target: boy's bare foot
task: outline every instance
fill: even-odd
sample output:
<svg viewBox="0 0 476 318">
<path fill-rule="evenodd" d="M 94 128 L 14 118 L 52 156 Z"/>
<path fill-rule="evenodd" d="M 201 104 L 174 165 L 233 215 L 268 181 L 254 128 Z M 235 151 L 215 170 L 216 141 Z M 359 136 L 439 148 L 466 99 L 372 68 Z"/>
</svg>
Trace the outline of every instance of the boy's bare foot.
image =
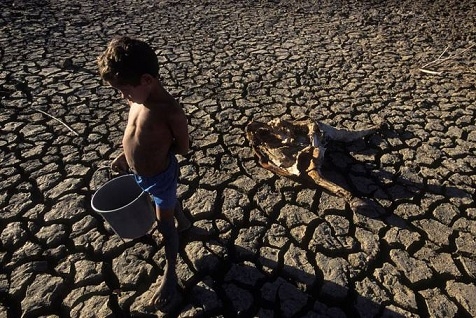
<svg viewBox="0 0 476 318">
<path fill-rule="evenodd" d="M 175 302 L 179 295 L 177 288 L 177 284 L 178 282 L 175 273 L 167 273 L 167 269 L 164 274 L 162 282 L 159 288 L 152 298 L 152 306 L 157 310 L 167 309 L 166 307 Z"/>
</svg>

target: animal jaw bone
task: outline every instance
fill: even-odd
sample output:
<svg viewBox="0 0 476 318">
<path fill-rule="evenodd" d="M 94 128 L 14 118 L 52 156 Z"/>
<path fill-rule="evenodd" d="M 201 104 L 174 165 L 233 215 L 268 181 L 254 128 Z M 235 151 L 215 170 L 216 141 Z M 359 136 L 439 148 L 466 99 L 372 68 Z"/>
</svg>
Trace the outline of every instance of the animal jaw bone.
<svg viewBox="0 0 476 318">
<path fill-rule="evenodd" d="M 348 202 L 353 211 L 357 211 L 367 205 L 364 201 L 354 196 L 351 192 L 336 184 L 324 178 L 319 170 L 323 162 L 327 142 L 332 141 L 350 142 L 373 133 L 378 130 L 380 125 L 367 130 L 353 131 L 338 129 L 320 122 L 317 123 L 311 120 L 289 121 L 274 119 L 267 123 L 253 121 L 246 126 L 246 135 L 257 158 L 260 165 L 264 168 L 282 176 L 288 177 L 298 182 L 323 188 L 331 193 L 344 199 Z"/>
</svg>

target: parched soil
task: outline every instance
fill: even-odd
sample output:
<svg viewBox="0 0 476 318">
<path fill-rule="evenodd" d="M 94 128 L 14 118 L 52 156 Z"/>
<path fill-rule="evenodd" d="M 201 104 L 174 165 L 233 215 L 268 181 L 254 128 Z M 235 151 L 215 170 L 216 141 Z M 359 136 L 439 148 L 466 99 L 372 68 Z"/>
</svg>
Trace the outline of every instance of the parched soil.
<svg viewBox="0 0 476 318">
<path fill-rule="evenodd" d="M 354 1 L 247 1 L 43 0 L 21 1 L 1 0 L 0 9 L 0 317 L 8 317 L 306 317 L 476 317 L 476 202 L 476 1 L 466 1 Z M 100 81 L 95 60 L 112 36 L 125 34 L 147 40 L 158 52 L 164 86 L 184 105 L 193 144 L 189 155 L 179 158 L 181 170 L 179 196 L 194 227 L 181 235 L 178 269 L 181 299 L 166 313 L 153 311 L 147 306 L 163 274 L 165 257 L 162 239 L 157 230 L 137 240 L 121 240 L 89 203 L 94 192 L 112 176 L 107 166 L 119 151 L 128 108 L 119 95 Z M 250 120 L 266 121 L 277 117 L 291 119 L 310 117 L 340 128 L 361 129 L 383 120 L 387 128 L 354 144 L 335 144 L 326 152 L 325 176 L 376 206 L 370 213 L 354 213 L 343 199 L 275 175 L 258 166 L 243 132 Z"/>
</svg>

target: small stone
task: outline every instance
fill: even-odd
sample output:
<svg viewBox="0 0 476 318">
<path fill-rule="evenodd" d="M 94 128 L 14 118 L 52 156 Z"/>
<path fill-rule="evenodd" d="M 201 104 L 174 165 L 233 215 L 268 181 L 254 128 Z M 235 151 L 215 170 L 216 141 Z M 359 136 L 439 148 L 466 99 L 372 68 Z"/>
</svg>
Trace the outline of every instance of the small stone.
<svg viewBox="0 0 476 318">
<path fill-rule="evenodd" d="M 139 254 L 135 256 L 134 252 L 129 249 L 122 253 L 119 257 L 115 258 L 112 263 L 112 269 L 115 274 L 119 280 L 121 288 L 127 290 L 137 288 L 135 287 L 139 285 L 149 281 L 150 276 L 151 278 L 152 265 L 143 260 L 143 256 Z"/>
<path fill-rule="evenodd" d="M 438 245 L 443 246 L 449 246 L 449 238 L 452 233 L 452 229 L 445 225 L 439 222 L 432 219 L 423 219 L 415 221 L 415 224 L 421 228 L 421 229 L 427 233 L 430 240 Z"/>
<path fill-rule="evenodd" d="M 394 249 L 390 251 L 390 256 L 392 261 L 394 262 L 398 269 L 402 271 L 403 273 L 413 284 L 432 279 L 433 273 L 429 267 L 427 266 L 425 262 L 416 259 L 410 256 L 406 251 Z"/>
<path fill-rule="evenodd" d="M 286 317 L 290 317 L 294 316 L 307 304 L 308 296 L 294 286 L 287 282 L 283 278 L 279 277 L 273 282 L 266 282 L 261 289 L 261 296 L 266 300 L 270 302 L 280 304 L 280 311 L 282 316 Z"/>
<path fill-rule="evenodd" d="M 64 224 L 52 224 L 47 226 L 42 227 L 38 233 L 37 232 L 35 236 L 49 247 L 55 247 L 59 245 L 67 239 L 66 228 Z"/>
<path fill-rule="evenodd" d="M 309 287 L 313 285 L 316 281 L 315 271 L 313 267 L 307 258 L 307 253 L 303 250 L 293 244 L 291 244 L 284 256 L 284 267 L 283 271 L 290 277 L 294 280 L 305 285 Z"/>
<path fill-rule="evenodd" d="M 476 279 L 476 260 L 472 258 L 464 257 L 463 256 L 459 258 L 466 272 L 471 278 Z"/>
<path fill-rule="evenodd" d="M 433 214 L 437 220 L 444 224 L 448 226 L 451 224 L 455 217 L 459 216 L 459 211 L 457 207 L 455 205 L 448 203 L 445 203 L 438 205 L 433 212 Z"/>
<path fill-rule="evenodd" d="M 435 289 L 431 289 L 418 292 L 423 296 L 427 305 L 428 311 L 431 317 L 446 318 L 450 318 L 455 317 L 458 311 L 458 307 L 446 296 L 439 291 L 441 290 Z"/>
<path fill-rule="evenodd" d="M 264 226 L 251 226 L 248 228 L 244 228 L 240 229 L 237 237 L 235 241 L 235 245 L 237 249 L 238 254 L 244 256 L 253 254 L 257 253 L 261 243 L 258 238 L 262 236 L 266 229 Z"/>
<path fill-rule="evenodd" d="M 27 288 L 25 298 L 21 301 L 22 311 L 26 313 L 32 314 L 44 308 L 50 307 L 53 303 L 57 301 L 63 297 L 63 292 L 65 287 L 64 282 L 62 278 L 52 276 L 48 274 L 39 274 Z"/>
<path fill-rule="evenodd" d="M 302 208 L 296 205 L 286 204 L 280 211 L 280 213 L 278 217 L 278 221 L 285 222 L 287 228 L 291 229 L 297 226 L 302 225 L 308 225 L 309 223 L 317 218 L 317 216 L 306 208 Z"/>
<path fill-rule="evenodd" d="M 382 267 L 375 270 L 374 277 L 388 290 L 389 294 L 393 295 L 393 300 L 399 305 L 405 308 L 416 310 L 417 306 L 416 298 L 414 292 L 409 288 L 401 283 L 400 275 L 396 267 L 393 266 L 388 263 L 384 263 Z"/>
<path fill-rule="evenodd" d="M 196 286 L 194 286 L 191 293 L 192 297 L 193 303 L 202 308 L 205 313 L 210 312 L 219 308 L 222 306 L 221 298 L 213 288 L 214 282 L 208 275 L 202 281 L 198 282 Z"/>
<path fill-rule="evenodd" d="M 226 295 L 232 304 L 233 310 L 238 316 L 243 315 L 243 313 L 249 310 L 253 304 L 253 296 L 251 292 L 239 287 L 234 284 L 229 284 L 225 283 L 223 286 L 224 292 L 225 290 Z"/>
<path fill-rule="evenodd" d="M 381 309 L 382 303 L 388 302 L 389 298 L 386 291 L 379 286 L 375 281 L 368 277 L 365 277 L 364 280 L 360 281 L 356 283 L 356 291 L 358 295 L 354 303 L 354 306 L 359 313 L 361 317 L 369 316 L 369 317 L 377 315 Z"/>
<path fill-rule="evenodd" d="M 252 263 L 245 262 L 244 264 L 233 264 L 229 271 L 226 274 L 224 278 L 225 282 L 235 282 L 240 284 L 240 286 L 246 286 L 252 288 L 256 287 L 257 282 L 265 276 L 255 267 L 256 266 Z"/>
<path fill-rule="evenodd" d="M 460 232 L 458 237 L 456 239 L 456 245 L 458 249 L 459 253 L 460 252 L 471 254 L 475 252 L 476 250 L 476 241 L 474 235 L 470 234 L 471 233 Z"/>
<path fill-rule="evenodd" d="M 420 242 L 421 236 L 419 233 L 407 230 L 402 228 L 392 227 L 387 232 L 384 237 L 384 240 L 391 246 L 397 246 L 401 245 L 407 250 L 414 244 Z"/>
<path fill-rule="evenodd" d="M 449 296 L 453 298 L 467 310 L 472 317 L 476 317 L 476 285 L 472 284 L 467 284 L 454 281 L 448 281 L 446 285 L 446 289 L 449 295 Z"/>
<path fill-rule="evenodd" d="M 24 229 L 21 222 L 9 222 L 5 227 L 1 233 L 0 240 L 5 248 L 14 249 L 25 242 L 27 239 L 26 231 Z"/>
<path fill-rule="evenodd" d="M 194 219 L 207 218 L 212 217 L 215 212 L 214 204 L 216 199 L 217 193 L 216 191 L 211 191 L 199 188 L 195 191 L 193 195 L 187 200 L 186 200 L 184 204 L 184 208 L 189 210 L 191 215 Z"/>
<path fill-rule="evenodd" d="M 338 257 L 329 257 L 324 255 L 320 253 L 316 253 L 316 264 L 319 270 L 323 273 L 323 277 L 325 281 L 321 289 L 321 294 L 325 295 L 325 297 L 329 297 L 337 301 L 341 301 L 346 298 L 348 291 L 348 283 L 349 263 L 345 259 Z"/>
</svg>

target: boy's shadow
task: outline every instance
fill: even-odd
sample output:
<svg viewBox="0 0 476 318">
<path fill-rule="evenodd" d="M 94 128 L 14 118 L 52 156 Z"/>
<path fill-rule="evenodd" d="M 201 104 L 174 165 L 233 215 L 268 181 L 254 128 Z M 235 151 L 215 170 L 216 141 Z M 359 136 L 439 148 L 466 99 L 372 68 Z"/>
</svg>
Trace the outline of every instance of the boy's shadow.
<svg viewBox="0 0 476 318">
<path fill-rule="evenodd" d="M 314 314 L 318 317 L 330 317 L 344 313 L 348 317 L 372 317 L 379 316 L 403 318 L 402 314 L 396 312 L 373 300 L 366 298 L 353 289 L 323 279 L 319 273 L 313 275 L 299 268 L 284 264 L 282 259 L 276 261 L 260 256 L 255 257 L 253 266 L 250 262 L 244 262 L 239 255 L 248 255 L 252 252 L 238 246 L 234 245 L 229 247 L 230 258 L 223 259 L 216 255 L 207 255 L 200 258 L 195 262 L 197 272 L 194 278 L 184 283 L 182 291 L 187 303 L 199 308 L 206 308 L 211 310 L 207 314 L 224 314 L 228 317 L 250 317 L 255 316 L 258 309 L 261 314 L 266 313 L 268 317 L 302 317 Z M 258 268 L 267 268 L 266 272 Z M 270 269 L 272 273 L 265 273 Z"/>
</svg>

